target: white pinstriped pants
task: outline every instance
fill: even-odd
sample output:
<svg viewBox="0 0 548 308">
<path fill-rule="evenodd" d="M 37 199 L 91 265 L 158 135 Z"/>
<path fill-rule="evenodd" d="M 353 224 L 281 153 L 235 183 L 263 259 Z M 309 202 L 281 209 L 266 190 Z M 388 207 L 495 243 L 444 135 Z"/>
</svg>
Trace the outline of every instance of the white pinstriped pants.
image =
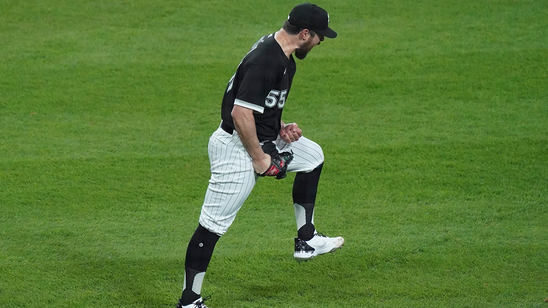
<svg viewBox="0 0 548 308">
<path fill-rule="evenodd" d="M 210 231 L 219 235 L 223 235 L 233 222 L 238 212 L 251 192 L 258 178 L 253 168 L 251 159 L 235 130 L 232 136 L 219 127 L 209 139 L 208 150 L 211 167 L 211 176 L 203 204 L 199 221 L 201 225 Z M 289 144 L 278 138 L 275 143 L 280 151 L 293 151 L 294 159 L 288 166 L 288 172 L 311 172 L 325 160 L 322 149 L 318 144 L 302 136 L 298 141 Z"/>
</svg>

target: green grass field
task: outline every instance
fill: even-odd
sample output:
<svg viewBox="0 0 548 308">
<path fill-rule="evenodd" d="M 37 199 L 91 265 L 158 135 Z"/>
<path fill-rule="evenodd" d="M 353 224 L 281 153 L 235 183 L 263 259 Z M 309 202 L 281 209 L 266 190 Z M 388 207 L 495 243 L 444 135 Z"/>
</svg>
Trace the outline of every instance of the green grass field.
<svg viewBox="0 0 548 308">
<path fill-rule="evenodd" d="M 291 195 L 292 175 L 285 180 L 261 179 L 228 233 L 219 241 L 203 287 L 210 308 L 249 307 L 478 307 L 548 307 L 548 2 L 542 0 L 317 1 L 331 13 L 331 25 L 340 35 L 317 46 L 304 61 L 298 61 L 298 70 L 284 114 L 286 122 L 298 122 L 305 135 L 323 145 L 326 158 L 316 210 L 316 225 L 324 234 L 345 236 L 347 243 L 342 250 L 299 265 L 291 257 L 296 230 Z M 184 254 L 196 224 L 209 176 L 207 141 L 220 122 L 220 104 L 224 88 L 244 54 L 259 37 L 278 30 L 297 1 L 50 0 L 0 1 L 0 307 L 174 307 L 182 289 Z"/>
</svg>

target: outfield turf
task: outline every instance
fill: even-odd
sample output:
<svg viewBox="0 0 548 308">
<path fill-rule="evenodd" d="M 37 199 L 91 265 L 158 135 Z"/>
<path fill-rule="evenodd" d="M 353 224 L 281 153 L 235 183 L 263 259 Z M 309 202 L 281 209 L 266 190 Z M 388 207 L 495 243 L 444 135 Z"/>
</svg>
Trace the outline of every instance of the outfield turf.
<svg viewBox="0 0 548 308">
<path fill-rule="evenodd" d="M 315 218 L 318 231 L 347 238 L 344 249 L 300 265 L 292 259 L 293 238 L 296 234 L 291 194 L 292 174 L 286 180 L 261 179 L 228 233 L 219 241 L 203 287 L 210 308 L 271 307 L 488 307 L 548 307 L 548 2 L 529 0 L 386 0 L 345 0 L 316 2 L 331 13 L 331 26 L 340 36 L 321 43 L 299 65 L 284 114 L 285 122 L 297 122 L 307 136 L 323 146 L 326 158 Z M 197 221 L 209 175 L 207 139 L 220 123 L 220 100 L 226 85 L 244 54 L 259 37 L 279 29 L 291 8 L 300 2 L 291 1 L 57 0 L 0 1 L 0 307 L 174 307 L 182 289 L 184 253 Z"/>
</svg>

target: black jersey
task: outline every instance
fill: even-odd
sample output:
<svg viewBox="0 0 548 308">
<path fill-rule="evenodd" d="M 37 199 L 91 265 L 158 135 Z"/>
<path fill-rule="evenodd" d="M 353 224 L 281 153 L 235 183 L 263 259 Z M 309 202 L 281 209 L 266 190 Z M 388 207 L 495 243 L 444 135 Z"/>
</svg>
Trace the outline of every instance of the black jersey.
<svg viewBox="0 0 548 308">
<path fill-rule="evenodd" d="M 234 104 L 253 110 L 257 134 L 259 141 L 272 140 L 276 139 L 281 128 L 281 117 L 284 105 L 288 96 L 296 69 L 296 65 L 292 55 L 288 59 L 281 47 L 275 39 L 273 33 L 261 38 L 243 58 L 228 84 L 223 98 L 221 115 L 224 124 L 230 127 L 235 128 L 231 114 Z"/>
</svg>

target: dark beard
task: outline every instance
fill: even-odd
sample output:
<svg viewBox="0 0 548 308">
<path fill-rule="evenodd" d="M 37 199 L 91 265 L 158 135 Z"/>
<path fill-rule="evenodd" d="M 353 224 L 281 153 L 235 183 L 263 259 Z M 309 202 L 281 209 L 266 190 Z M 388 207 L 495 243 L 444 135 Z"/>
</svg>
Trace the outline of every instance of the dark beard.
<svg viewBox="0 0 548 308">
<path fill-rule="evenodd" d="M 295 55 L 298 59 L 302 60 L 306 58 L 307 55 L 311 50 L 314 47 L 311 42 L 309 42 L 307 43 L 302 45 L 302 46 L 295 50 Z"/>
<path fill-rule="evenodd" d="M 295 50 L 295 55 L 298 59 L 302 60 L 306 58 L 307 55 L 310 50 L 308 48 L 308 50 L 301 48 Z"/>
</svg>

